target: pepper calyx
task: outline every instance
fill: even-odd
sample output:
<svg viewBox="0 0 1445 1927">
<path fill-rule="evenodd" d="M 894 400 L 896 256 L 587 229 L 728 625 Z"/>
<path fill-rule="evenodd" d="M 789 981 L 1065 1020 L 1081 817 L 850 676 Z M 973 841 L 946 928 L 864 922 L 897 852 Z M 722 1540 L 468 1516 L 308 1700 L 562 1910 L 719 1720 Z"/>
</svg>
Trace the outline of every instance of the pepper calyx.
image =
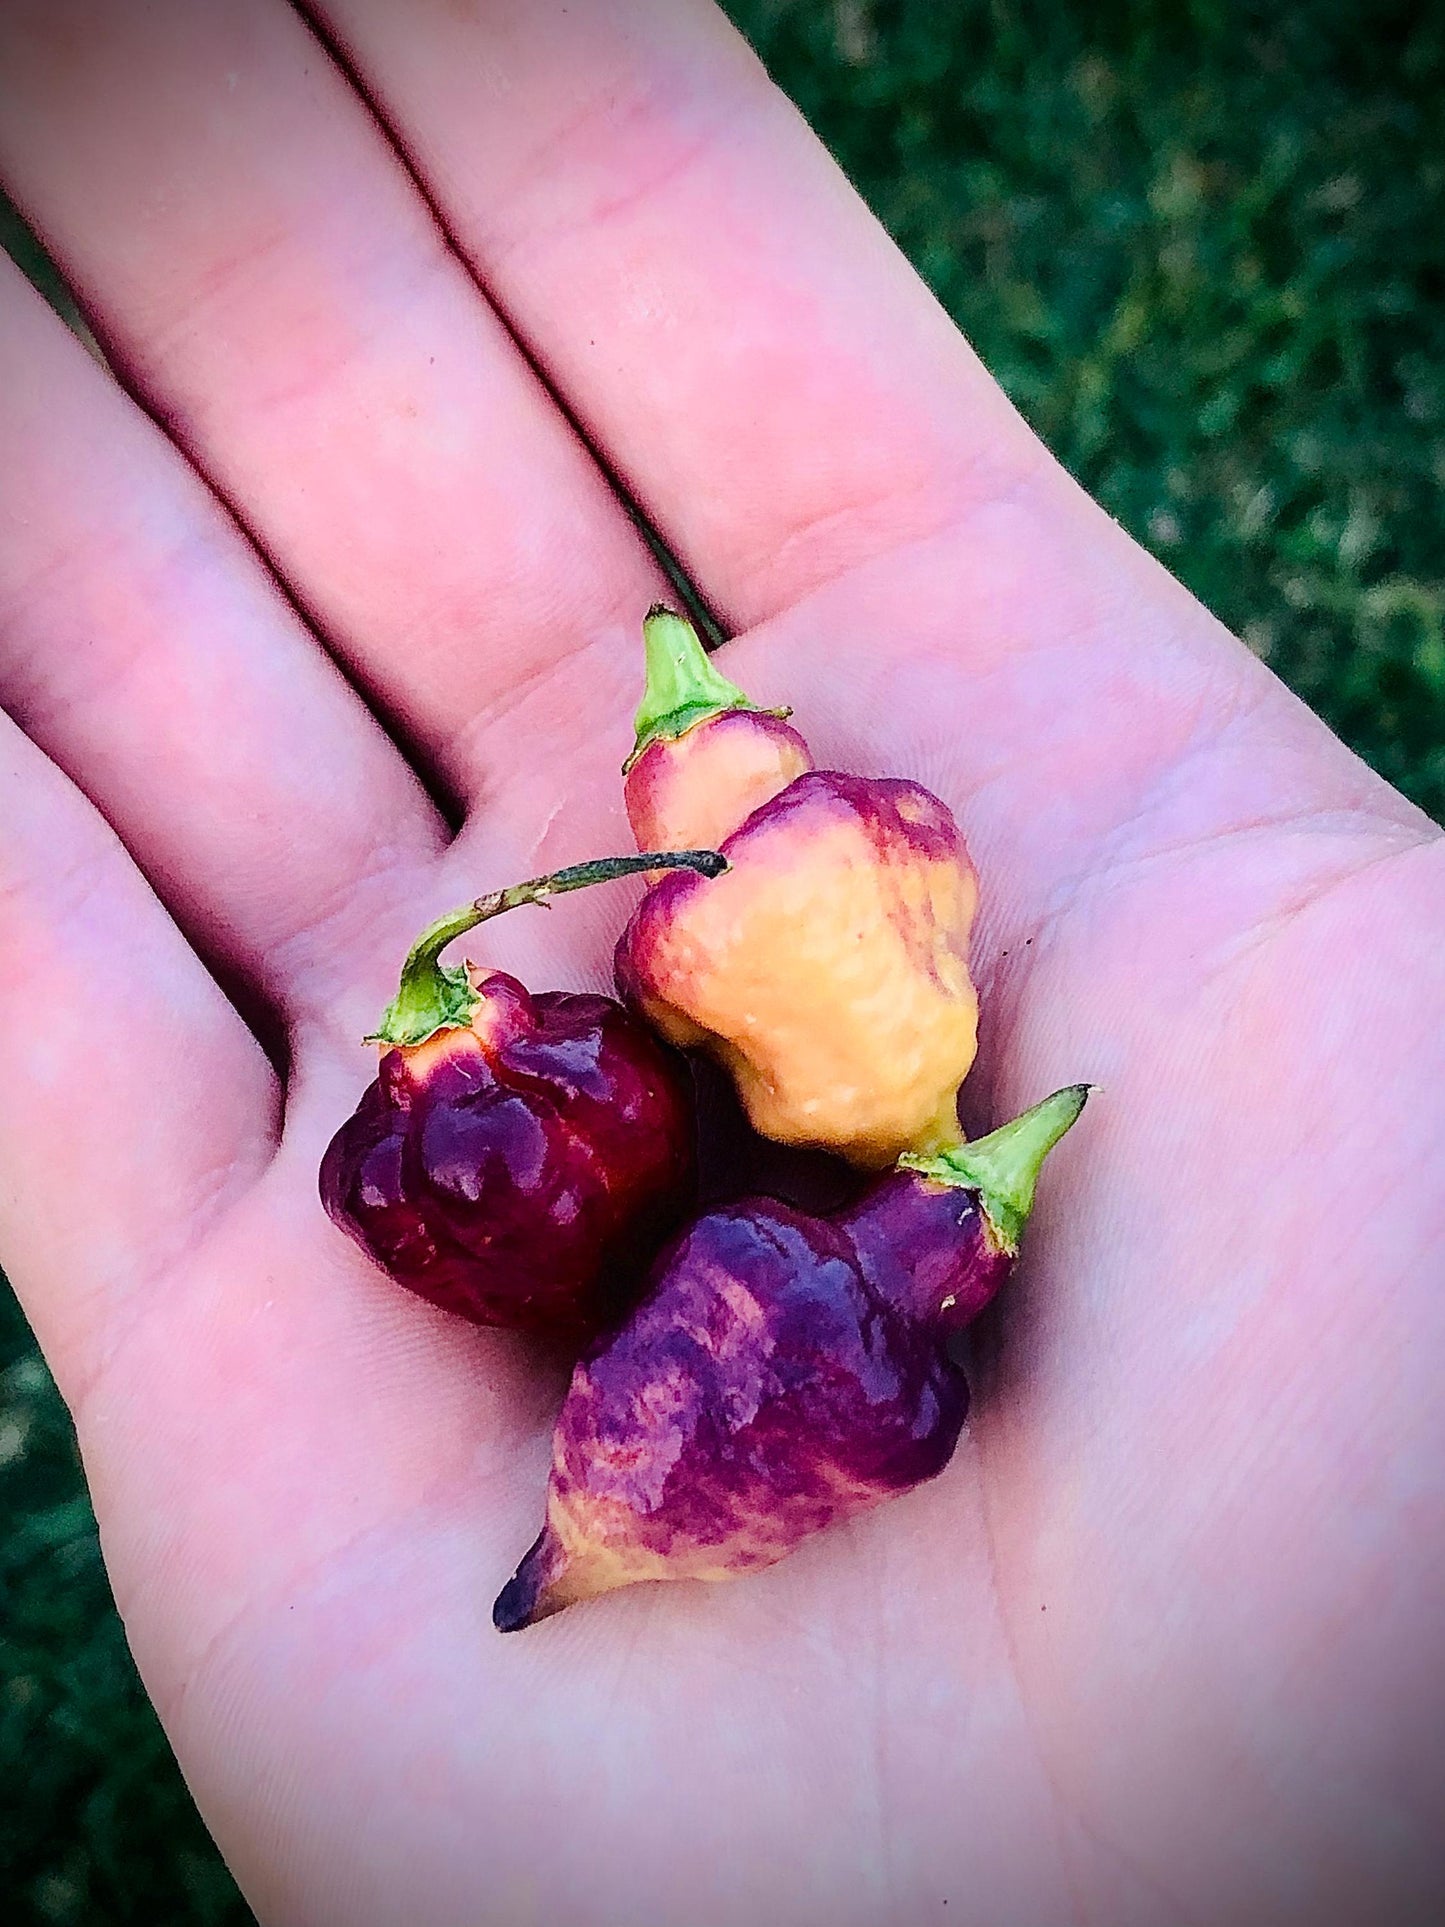
<svg viewBox="0 0 1445 1927">
<path fill-rule="evenodd" d="M 590 860 L 486 894 L 431 924 L 414 943 L 403 966 L 397 993 L 387 1007 L 377 1031 L 363 1041 L 402 1048 L 418 1046 L 443 1029 L 466 1028 L 482 999 L 464 966 L 444 966 L 440 954 L 454 939 L 506 911 L 532 903 L 546 908 L 552 897 L 601 882 L 661 869 L 688 869 L 712 879 L 730 868 L 726 858 L 711 849 L 641 853 Z"/>
<path fill-rule="evenodd" d="M 766 708 L 753 702 L 715 667 L 694 626 L 684 616 L 659 602 L 650 609 L 644 621 L 645 690 L 635 718 L 636 743 L 623 768 L 624 774 L 654 741 L 675 741 L 702 723 L 729 712 L 743 711 L 785 719 L 792 712 L 787 708 Z"/>
<path fill-rule="evenodd" d="M 976 1190 L 997 1246 L 1011 1257 L 1016 1251 L 1033 1205 L 1036 1184 L 1044 1158 L 1077 1120 L 1092 1087 L 1083 1083 L 1063 1088 L 988 1135 L 930 1154 L 904 1153 L 898 1164 L 942 1184 Z"/>
</svg>

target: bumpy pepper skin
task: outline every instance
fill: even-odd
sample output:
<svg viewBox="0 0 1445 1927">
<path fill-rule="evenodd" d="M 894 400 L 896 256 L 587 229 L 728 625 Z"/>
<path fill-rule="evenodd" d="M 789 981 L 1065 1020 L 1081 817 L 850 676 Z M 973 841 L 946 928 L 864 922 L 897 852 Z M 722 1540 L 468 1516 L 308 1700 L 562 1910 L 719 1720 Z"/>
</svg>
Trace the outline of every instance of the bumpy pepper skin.
<svg viewBox="0 0 1445 1927">
<path fill-rule="evenodd" d="M 796 777 L 721 843 L 730 872 L 702 889 L 680 872 L 657 882 L 635 912 L 617 948 L 619 988 L 672 1043 L 706 1049 L 730 1070 L 754 1128 L 779 1142 L 828 1148 L 866 1168 L 884 1168 L 902 1152 L 956 1141 L 955 1095 L 976 1050 L 977 1000 L 968 972 L 967 945 L 977 899 L 976 880 L 961 833 L 944 804 L 915 783 L 815 771 Z"/>
<path fill-rule="evenodd" d="M 561 993 L 532 994 L 504 972 L 470 973 L 479 998 L 468 1025 L 440 1030 L 421 1045 L 388 1050 L 357 1110 L 335 1135 L 321 1168 L 320 1190 L 327 1213 L 393 1278 L 423 1298 L 479 1323 L 548 1333 L 578 1345 L 622 1316 L 652 1255 L 680 1220 L 692 1196 L 696 1152 L 687 1068 L 611 998 Z"/>
<path fill-rule="evenodd" d="M 968 1390 L 945 1341 L 990 1301 L 1010 1272 L 1042 1158 L 1080 1112 L 1086 1089 L 1061 1091 L 988 1139 L 883 1178 L 851 1209 L 813 1218 L 768 1198 L 749 1199 L 702 1216 L 659 1262 L 651 1290 L 622 1328 L 579 1361 L 556 1426 L 544 1529 L 493 1608 L 499 1630 L 515 1631 L 582 1599 L 646 1580 L 731 1578 L 770 1566 L 813 1533 L 936 1476 L 951 1457 L 968 1409 Z"/>
<path fill-rule="evenodd" d="M 813 1533 L 938 1474 L 951 1456 L 967 1412 L 967 1384 L 931 1336 L 902 1319 L 879 1293 L 841 1225 L 804 1216 L 775 1201 L 753 1198 L 700 1219 L 673 1253 L 652 1295 L 613 1341 L 577 1367 L 558 1423 L 544 1529 L 493 1614 L 501 1630 L 514 1630 L 583 1598 L 647 1579 L 725 1579 L 770 1566 Z"/>
</svg>

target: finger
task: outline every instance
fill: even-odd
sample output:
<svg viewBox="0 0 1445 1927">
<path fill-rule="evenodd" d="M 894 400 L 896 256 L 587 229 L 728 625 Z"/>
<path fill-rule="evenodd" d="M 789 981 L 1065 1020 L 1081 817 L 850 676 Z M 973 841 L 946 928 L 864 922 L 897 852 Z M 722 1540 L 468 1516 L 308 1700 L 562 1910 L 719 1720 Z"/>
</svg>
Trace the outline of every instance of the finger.
<svg viewBox="0 0 1445 1927">
<path fill-rule="evenodd" d="M 402 1541 L 442 1500 L 475 1510 L 478 1490 L 507 1468 L 518 1441 L 539 1434 L 560 1392 L 557 1364 L 528 1355 L 506 1334 L 480 1332 L 420 1306 L 378 1274 L 326 1221 L 314 1189 L 321 1148 L 343 1110 L 347 1072 L 313 1056 L 278 1151 L 280 1090 L 262 1051 L 207 976 L 95 810 L 3 714 L 0 721 L 0 1254 L 76 1422 L 111 1575 L 149 1685 L 176 1709 L 208 1652 L 249 1612 L 283 1611 L 343 1548 L 374 1538 Z M 517 1507 L 500 1513 L 483 1569 L 502 1569 L 526 1522 Z"/>
<path fill-rule="evenodd" d="M 0 1256 L 50 1357 L 63 1361 L 103 1344 L 147 1278 L 156 1278 L 204 1233 L 272 1155 L 278 1108 L 277 1081 L 261 1050 L 181 938 L 100 816 L 8 719 L 0 714 L 0 1059 L 6 1067 L 0 1104 Z"/>
<path fill-rule="evenodd" d="M 584 651 L 634 654 L 636 621 L 659 585 L 651 557 L 586 451 L 477 290 L 364 103 L 284 1 L 162 0 L 145 8 L 93 7 L 80 0 L 19 0 L 0 10 L 0 169 L 67 274 L 112 353 L 257 536 L 321 628 L 405 734 L 423 746 L 457 790 L 477 791 L 475 734 L 488 714 L 533 697 L 560 663 Z"/>
<path fill-rule="evenodd" d="M 99 808 L 188 932 L 213 956 L 294 1013 L 331 994 L 349 937 L 403 878 L 444 846 L 446 829 L 403 759 L 301 624 L 229 518 L 185 463 L 6 263 L 0 261 L 0 469 L 11 481 L 8 512 L 0 512 L 0 702 Z"/>
<path fill-rule="evenodd" d="M 865 558 L 935 531 L 978 501 L 1013 488 L 1045 462 L 1044 451 L 744 42 L 708 0 L 611 0 L 583 7 L 547 0 L 525 7 L 426 0 L 402 9 L 384 0 L 322 0 L 319 11 L 403 142 L 460 246 L 562 394 L 696 577 L 739 628 L 764 617 Z"/>
</svg>

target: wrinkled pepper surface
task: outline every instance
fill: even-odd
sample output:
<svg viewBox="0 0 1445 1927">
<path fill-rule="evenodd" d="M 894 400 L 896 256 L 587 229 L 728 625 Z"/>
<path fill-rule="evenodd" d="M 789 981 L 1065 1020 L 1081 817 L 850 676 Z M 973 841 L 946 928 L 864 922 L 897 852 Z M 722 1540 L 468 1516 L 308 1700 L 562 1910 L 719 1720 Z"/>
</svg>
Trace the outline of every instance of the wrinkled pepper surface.
<svg viewBox="0 0 1445 1927">
<path fill-rule="evenodd" d="M 590 863 L 496 893 L 433 925 L 414 946 L 376 1040 L 385 1046 L 377 1076 L 326 1151 L 320 1174 L 321 1199 L 329 1215 L 392 1277 L 415 1294 L 477 1323 L 543 1332 L 576 1347 L 618 1319 L 637 1295 L 648 1264 L 692 1203 L 696 1157 L 691 1082 L 685 1064 L 618 1003 L 604 996 L 551 992 L 533 995 L 503 971 L 441 965 L 441 952 L 452 940 L 499 911 L 654 864 L 688 863 L 696 875 L 719 872 L 722 860 L 707 851 Z"/>
<path fill-rule="evenodd" d="M 771 1566 L 813 1533 L 933 1478 L 949 1462 L 968 1410 L 968 1387 L 946 1341 L 990 1302 L 1012 1268 L 1043 1158 L 1079 1115 L 1088 1086 L 1062 1089 L 992 1135 L 933 1157 L 912 1156 L 847 1209 L 817 1218 L 761 1197 L 704 1214 L 659 1261 L 650 1290 L 625 1323 L 578 1362 L 555 1431 L 544 1528 L 493 1608 L 499 1630 L 515 1631 L 585 1598 L 644 1581 L 730 1578 Z"/>
<path fill-rule="evenodd" d="M 616 951 L 619 989 L 670 1042 L 706 1050 L 729 1068 L 754 1128 L 779 1142 L 828 1148 L 867 1168 L 885 1168 L 903 1152 L 957 1143 L 956 1094 L 976 1051 L 977 1003 L 966 957 L 978 886 L 963 838 L 947 806 L 917 783 L 813 769 L 804 740 L 777 713 L 759 710 L 715 669 L 688 622 L 656 608 L 646 622 L 647 687 L 638 717 L 638 746 L 626 772 L 626 806 L 639 841 L 706 835 L 728 857 L 729 874 L 712 885 L 680 873 L 658 879 L 629 923 Z"/>
</svg>

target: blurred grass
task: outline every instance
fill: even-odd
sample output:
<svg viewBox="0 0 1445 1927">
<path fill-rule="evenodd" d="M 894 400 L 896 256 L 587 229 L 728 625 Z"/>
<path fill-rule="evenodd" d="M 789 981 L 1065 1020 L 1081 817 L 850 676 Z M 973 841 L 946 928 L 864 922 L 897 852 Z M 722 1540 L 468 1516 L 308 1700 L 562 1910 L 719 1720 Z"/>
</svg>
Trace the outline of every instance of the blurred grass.
<svg viewBox="0 0 1445 1927">
<path fill-rule="evenodd" d="M 738 0 L 731 10 L 1028 419 L 1085 485 L 1392 782 L 1445 821 L 1445 8 L 1382 0 L 1365 14 L 1348 0 L 1261 5 L 1252 0 L 1107 0 L 1078 4 Z"/>
<path fill-rule="evenodd" d="M 250 1920 L 195 1811 L 162 1734 L 141 1690 L 105 1578 L 70 1424 L 7 1289 L 0 1315 L 0 1642 L 0 1887 L 11 1922 L 122 1923 L 162 1927 Z"/>
<path fill-rule="evenodd" d="M 961 0 L 732 0 L 731 10 L 1030 420 L 1077 475 L 1385 775 L 1445 819 L 1445 583 L 1440 506 L 1445 480 L 1445 153 L 1438 138 L 1445 85 L 1445 12 L 1382 0 L 1365 16 L 1342 0 L 1264 7 L 1242 0 L 1109 0 L 1097 5 Z M 12 1921 L 230 1924 L 248 1919 L 196 1816 L 136 1679 L 105 1581 L 68 1423 L 12 1299 L 0 1292 L 0 1777 L 0 1879 Z M 0 209 L 0 240 L 43 282 L 44 259 Z"/>
</svg>

